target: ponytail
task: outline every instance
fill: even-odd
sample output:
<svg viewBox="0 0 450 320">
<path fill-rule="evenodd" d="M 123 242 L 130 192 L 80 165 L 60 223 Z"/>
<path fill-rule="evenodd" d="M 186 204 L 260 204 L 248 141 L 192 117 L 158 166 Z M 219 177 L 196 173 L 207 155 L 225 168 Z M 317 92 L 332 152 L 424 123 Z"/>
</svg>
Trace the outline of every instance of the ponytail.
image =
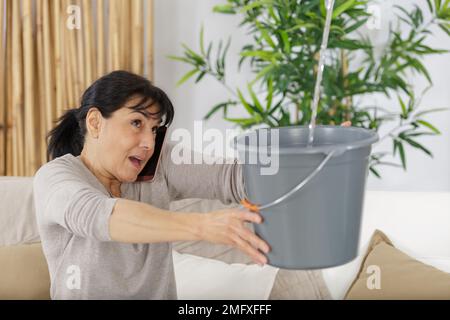
<svg viewBox="0 0 450 320">
<path fill-rule="evenodd" d="M 69 153 L 75 156 L 80 155 L 84 144 L 84 138 L 81 134 L 78 117 L 78 109 L 71 109 L 66 111 L 64 115 L 59 118 L 57 126 L 52 129 L 47 136 L 47 139 L 49 139 L 47 151 L 47 161 L 49 161 Z"/>
</svg>

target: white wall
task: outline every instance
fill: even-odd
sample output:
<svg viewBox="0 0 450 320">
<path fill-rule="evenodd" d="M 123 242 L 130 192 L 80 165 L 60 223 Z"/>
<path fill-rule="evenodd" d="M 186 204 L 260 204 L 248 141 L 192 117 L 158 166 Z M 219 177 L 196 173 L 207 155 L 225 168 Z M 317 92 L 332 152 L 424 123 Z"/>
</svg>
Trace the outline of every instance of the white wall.
<svg viewBox="0 0 450 320">
<path fill-rule="evenodd" d="M 242 87 L 253 77 L 249 71 L 237 72 L 237 54 L 247 39 L 243 29 L 237 28 L 240 20 L 237 16 L 225 15 L 212 13 L 213 6 L 225 2 L 220 0 L 155 0 L 155 83 L 168 93 L 175 105 L 176 115 L 173 128 L 186 128 L 192 132 L 194 120 L 200 120 L 213 105 L 228 98 L 229 93 L 213 79 L 205 77 L 200 84 L 194 85 L 192 80 L 177 88 L 175 84 L 185 72 L 189 71 L 189 66 L 168 59 L 165 55 L 182 55 L 181 43 L 185 43 L 193 49 L 198 50 L 199 31 L 202 23 L 205 27 L 205 40 L 225 39 L 231 35 L 232 41 L 228 56 L 228 84 L 232 87 Z M 382 171 L 383 179 L 380 180 L 371 176 L 368 182 L 368 188 L 375 190 L 426 191 L 450 191 L 450 111 L 433 115 L 427 118 L 441 130 L 442 135 L 437 137 L 423 137 L 421 141 L 434 153 L 434 160 L 419 151 L 407 147 L 407 172 L 397 168 L 383 167 Z M 423 107 L 450 107 L 450 54 L 445 55 L 436 55 L 425 60 L 425 64 L 435 84 L 422 101 Z M 424 4 L 425 1 L 382 1 L 382 28 L 369 33 L 376 43 L 381 43 L 386 33 L 388 15 L 393 13 L 389 8 L 393 3 L 403 5 Z M 436 28 L 434 35 L 427 40 L 430 46 L 450 49 L 450 39 Z M 216 128 L 224 130 L 233 126 L 218 115 L 204 124 L 204 128 Z M 383 97 L 370 97 L 379 103 L 396 106 L 396 101 L 390 101 Z M 426 82 L 412 77 L 414 85 L 422 89 Z M 391 144 L 389 143 L 376 146 L 375 150 L 391 149 Z M 244 113 L 238 111 L 236 115 Z"/>
</svg>

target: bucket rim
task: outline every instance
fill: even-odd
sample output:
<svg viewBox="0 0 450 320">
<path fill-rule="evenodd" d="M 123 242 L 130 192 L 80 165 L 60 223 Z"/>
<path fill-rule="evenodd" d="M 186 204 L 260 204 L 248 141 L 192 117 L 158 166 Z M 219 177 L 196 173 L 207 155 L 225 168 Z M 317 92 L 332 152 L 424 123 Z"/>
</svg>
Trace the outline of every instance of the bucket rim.
<svg viewBox="0 0 450 320">
<path fill-rule="evenodd" d="M 362 131 L 368 134 L 368 137 L 360 140 L 349 143 L 342 143 L 330 145 L 323 145 L 307 147 L 288 147 L 278 148 L 278 150 L 270 150 L 271 154 L 315 154 L 319 153 L 328 154 L 334 151 L 337 156 L 343 153 L 343 152 L 369 146 L 373 144 L 379 140 L 379 134 L 374 130 L 352 126 L 348 127 L 328 125 L 317 125 L 314 130 L 323 129 L 344 130 L 348 131 L 350 130 L 360 132 Z M 278 127 L 258 128 L 252 131 L 243 133 L 236 136 L 232 141 L 234 149 L 255 153 L 259 153 L 258 147 L 253 145 L 247 146 L 239 142 L 244 137 L 261 130 L 284 129 L 291 129 L 300 128 L 309 130 L 308 126 L 303 125 L 301 126 L 284 126 Z"/>
</svg>

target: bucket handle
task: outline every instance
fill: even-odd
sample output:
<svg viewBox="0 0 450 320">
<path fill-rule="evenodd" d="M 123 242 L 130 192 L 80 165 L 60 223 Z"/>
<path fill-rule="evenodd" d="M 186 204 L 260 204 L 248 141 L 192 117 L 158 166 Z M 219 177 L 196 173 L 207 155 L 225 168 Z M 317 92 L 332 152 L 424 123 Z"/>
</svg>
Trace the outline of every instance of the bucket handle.
<svg viewBox="0 0 450 320">
<path fill-rule="evenodd" d="M 293 195 L 300 190 L 320 172 L 327 162 L 334 156 L 340 155 L 345 152 L 345 148 L 339 149 L 333 149 L 327 152 L 325 158 L 321 162 L 308 176 L 289 191 L 277 199 L 271 202 L 264 205 L 260 205 L 252 203 L 247 199 L 242 199 L 240 203 L 242 204 L 239 208 L 243 209 L 245 208 L 253 212 L 259 212 L 260 210 L 269 208 L 276 205 L 289 198 Z"/>
</svg>

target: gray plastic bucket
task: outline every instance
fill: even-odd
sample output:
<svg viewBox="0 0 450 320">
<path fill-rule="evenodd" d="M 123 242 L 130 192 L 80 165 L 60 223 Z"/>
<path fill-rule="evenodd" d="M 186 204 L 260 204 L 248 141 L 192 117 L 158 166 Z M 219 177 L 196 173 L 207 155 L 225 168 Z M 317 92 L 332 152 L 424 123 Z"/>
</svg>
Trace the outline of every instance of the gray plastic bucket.
<svg viewBox="0 0 450 320">
<path fill-rule="evenodd" d="M 270 245 L 271 250 L 267 256 L 269 265 L 287 269 L 312 269 L 325 268 L 344 264 L 357 257 L 366 180 L 368 172 L 368 162 L 372 144 L 378 140 L 378 134 L 373 131 L 355 127 L 319 126 L 315 128 L 313 146 L 306 147 L 309 127 L 301 126 L 266 129 L 260 129 L 237 136 L 233 141 L 238 153 L 239 160 L 243 165 L 243 172 L 248 200 L 252 203 L 257 204 L 264 219 L 263 224 L 255 224 L 255 233 Z M 271 157 L 278 155 L 279 163 L 278 172 L 272 175 L 262 174 L 260 169 L 270 166 L 258 156 L 262 149 L 272 151 Z M 272 148 L 270 135 L 275 135 L 274 129 L 279 131 L 278 148 Z M 261 133 L 268 133 L 270 138 L 264 139 L 260 138 Z M 257 157 L 257 162 L 250 163 L 250 157 Z"/>
</svg>

